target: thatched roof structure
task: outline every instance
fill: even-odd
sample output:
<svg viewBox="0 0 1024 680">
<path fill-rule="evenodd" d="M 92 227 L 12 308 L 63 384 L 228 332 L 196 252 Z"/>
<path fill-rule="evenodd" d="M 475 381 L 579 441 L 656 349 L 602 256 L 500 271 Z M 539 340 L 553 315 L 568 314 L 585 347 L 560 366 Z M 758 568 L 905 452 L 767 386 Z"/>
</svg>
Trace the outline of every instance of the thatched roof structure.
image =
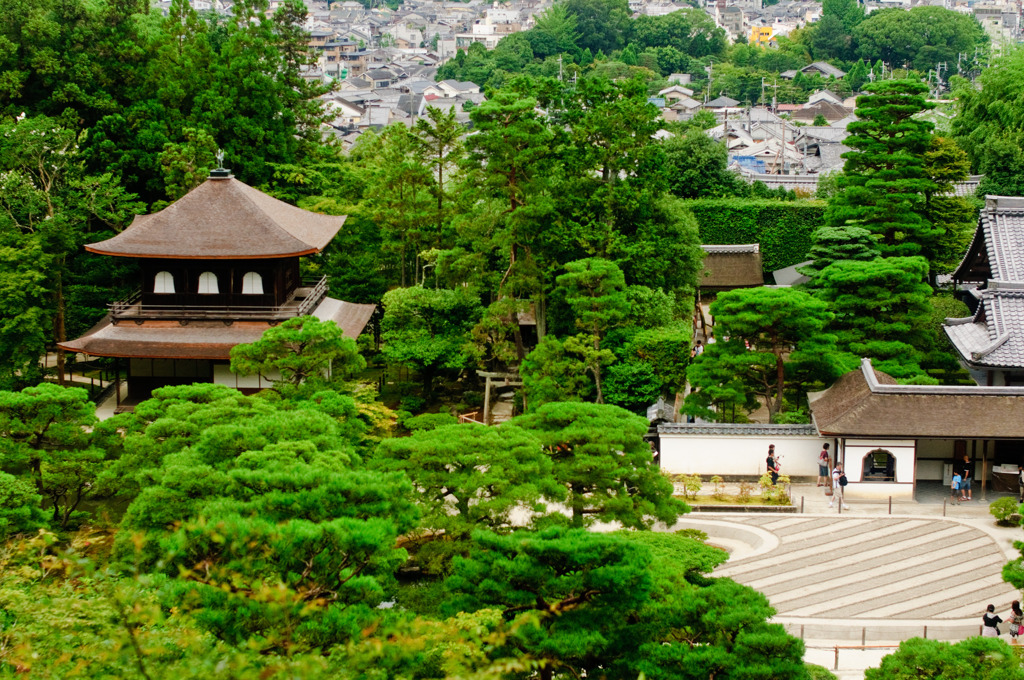
<svg viewBox="0 0 1024 680">
<path fill-rule="evenodd" d="M 704 291 L 723 291 L 741 288 L 762 286 L 764 282 L 759 243 L 735 245 L 707 245 L 701 246 L 705 252 L 704 268 L 699 286 Z"/>
<path fill-rule="evenodd" d="M 981 439 L 1024 439 L 1024 387 L 970 387 L 935 385 L 898 385 L 891 376 L 874 370 L 869 359 L 863 359 L 860 369 L 845 374 L 826 390 L 808 395 L 814 424 L 821 435 L 902 438 Z"/>
<path fill-rule="evenodd" d="M 307 211 L 271 197 L 235 179 L 225 170 L 220 175 L 212 174 L 208 180 L 161 211 L 148 215 L 138 215 L 127 229 L 113 238 L 84 246 L 88 251 L 105 255 L 146 258 L 194 259 L 248 259 L 293 257 L 319 252 L 330 242 L 345 222 L 345 216 L 329 216 Z"/>
</svg>

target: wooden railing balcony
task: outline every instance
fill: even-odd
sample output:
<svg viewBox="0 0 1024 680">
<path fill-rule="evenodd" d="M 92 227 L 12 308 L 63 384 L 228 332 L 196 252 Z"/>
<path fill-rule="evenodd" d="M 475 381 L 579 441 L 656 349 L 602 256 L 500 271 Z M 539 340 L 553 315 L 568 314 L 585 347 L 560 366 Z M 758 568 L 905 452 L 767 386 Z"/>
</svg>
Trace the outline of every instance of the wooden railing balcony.
<svg viewBox="0 0 1024 680">
<path fill-rule="evenodd" d="M 137 291 L 125 299 L 109 304 L 108 308 L 114 323 L 123 320 L 133 320 L 139 322 L 146 320 L 214 320 L 233 321 L 237 320 L 278 321 L 311 314 L 327 295 L 328 277 L 323 277 L 318 280 L 305 280 L 285 303 L 279 306 L 225 305 L 210 304 L 170 305 L 144 303 L 141 291 Z"/>
</svg>

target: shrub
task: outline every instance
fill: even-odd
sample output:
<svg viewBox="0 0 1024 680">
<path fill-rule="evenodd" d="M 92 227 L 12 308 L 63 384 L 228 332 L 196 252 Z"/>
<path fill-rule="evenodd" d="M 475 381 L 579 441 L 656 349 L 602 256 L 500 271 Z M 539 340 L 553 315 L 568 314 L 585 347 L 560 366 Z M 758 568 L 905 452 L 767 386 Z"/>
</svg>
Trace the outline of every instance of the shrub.
<svg viewBox="0 0 1024 680">
<path fill-rule="evenodd" d="M 741 482 L 738 493 L 738 500 L 743 503 L 749 502 L 755 486 L 749 482 Z"/>
<path fill-rule="evenodd" d="M 680 475 L 680 481 L 683 485 L 684 495 L 685 498 L 695 498 L 702 487 L 702 482 L 700 476 L 695 474 L 690 475 Z"/>
<path fill-rule="evenodd" d="M 697 540 L 703 543 L 706 543 L 708 539 L 708 534 L 698 529 L 688 528 L 686 529 L 677 530 L 674 534 L 678 536 L 681 536 Z"/>
<path fill-rule="evenodd" d="M 422 410 L 426 406 L 426 401 L 423 397 L 412 395 L 408 395 L 401 398 L 400 403 L 400 409 L 411 412 L 417 412 Z"/>
<path fill-rule="evenodd" d="M 410 431 L 431 430 L 448 425 L 457 424 L 458 420 L 454 416 L 444 413 L 428 413 L 406 418 L 402 421 L 402 425 Z"/>
<path fill-rule="evenodd" d="M 720 476 L 716 475 L 711 477 L 710 481 L 714 487 L 713 497 L 720 499 L 724 497 L 724 479 Z"/>
<path fill-rule="evenodd" d="M 1013 526 L 1020 523 L 1020 505 L 1017 499 L 1012 497 L 1003 497 L 991 503 L 989 507 L 990 512 L 996 519 L 998 525 L 1005 526 Z"/>
<path fill-rule="evenodd" d="M 807 671 L 809 680 L 837 680 L 837 676 L 823 666 L 806 663 L 805 667 Z"/>
</svg>

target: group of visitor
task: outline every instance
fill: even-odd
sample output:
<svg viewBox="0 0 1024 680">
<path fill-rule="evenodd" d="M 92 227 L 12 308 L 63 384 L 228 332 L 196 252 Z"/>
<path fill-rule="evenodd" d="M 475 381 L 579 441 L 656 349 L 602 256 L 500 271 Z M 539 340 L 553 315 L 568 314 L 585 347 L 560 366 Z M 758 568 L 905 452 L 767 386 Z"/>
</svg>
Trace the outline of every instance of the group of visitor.
<svg viewBox="0 0 1024 680">
<path fill-rule="evenodd" d="M 830 472 L 831 460 L 828 443 L 824 443 L 819 456 L 819 464 L 818 487 L 826 486 L 826 494 L 831 490 L 831 500 L 828 508 L 833 507 L 837 498 L 841 509 L 848 510 L 849 506 L 845 504 L 844 491 L 847 484 L 847 479 L 843 469 L 842 463 L 837 462 Z M 781 456 L 776 454 L 774 443 L 769 448 L 768 455 L 766 459 L 767 472 L 771 477 L 771 481 L 774 486 L 777 482 L 781 465 L 780 460 Z"/>
<path fill-rule="evenodd" d="M 1024 633 L 1024 612 L 1021 608 L 1019 601 L 1014 600 L 1005 620 L 995 613 L 995 607 L 992 603 L 987 606 L 987 610 L 983 616 L 982 637 L 999 637 L 1000 632 L 1007 632 L 1011 637 L 1011 644 L 1016 645 L 1018 636 Z M 1006 624 L 1005 630 L 1001 631 L 999 627 L 1002 622 Z"/>
</svg>

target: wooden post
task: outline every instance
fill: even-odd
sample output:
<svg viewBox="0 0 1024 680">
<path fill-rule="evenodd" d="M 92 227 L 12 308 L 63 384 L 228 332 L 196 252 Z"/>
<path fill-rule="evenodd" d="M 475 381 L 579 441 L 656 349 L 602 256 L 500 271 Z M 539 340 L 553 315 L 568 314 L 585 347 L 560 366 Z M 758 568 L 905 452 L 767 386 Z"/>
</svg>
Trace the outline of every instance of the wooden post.
<svg viewBox="0 0 1024 680">
<path fill-rule="evenodd" d="M 988 441 L 987 439 L 982 442 L 982 460 L 981 483 L 981 500 L 986 502 L 987 498 L 987 459 Z"/>
<path fill-rule="evenodd" d="M 839 660 L 839 649 L 838 645 L 835 647 L 834 670 L 838 670 Z"/>
<path fill-rule="evenodd" d="M 492 378 L 488 375 L 485 379 L 485 387 L 484 408 L 483 421 L 485 425 L 490 425 L 490 406 L 491 384 Z"/>
<path fill-rule="evenodd" d="M 114 379 L 115 383 L 116 405 L 119 408 L 121 404 L 120 373 L 120 358 L 114 358 Z"/>
</svg>

